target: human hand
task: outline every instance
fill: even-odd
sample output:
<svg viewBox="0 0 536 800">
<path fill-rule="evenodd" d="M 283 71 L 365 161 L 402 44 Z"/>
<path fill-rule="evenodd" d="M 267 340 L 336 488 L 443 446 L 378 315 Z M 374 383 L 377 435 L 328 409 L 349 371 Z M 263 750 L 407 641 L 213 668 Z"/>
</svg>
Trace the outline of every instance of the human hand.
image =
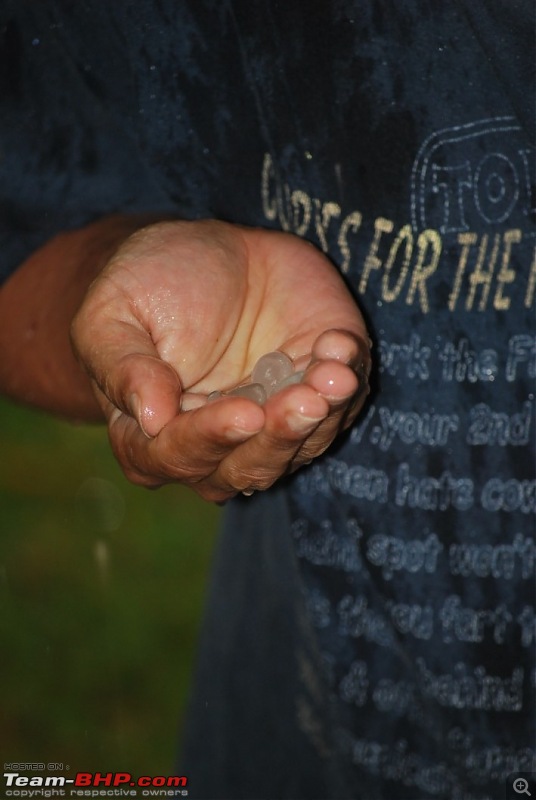
<svg viewBox="0 0 536 800">
<path fill-rule="evenodd" d="M 223 501 L 242 491 L 262 490 L 324 451 L 340 431 L 352 423 L 364 401 L 370 362 L 364 321 L 337 271 L 316 248 L 293 235 L 208 221 L 194 222 L 163 222 L 143 228 L 127 239 L 92 285 L 71 327 L 74 349 L 94 383 L 97 398 L 107 418 L 112 448 L 129 480 L 152 488 L 172 481 L 189 485 L 207 500 Z M 270 397 L 262 407 L 242 397 L 226 397 L 207 403 L 207 395 L 215 390 L 227 390 L 245 381 L 259 357 L 273 350 L 283 351 L 302 367 L 311 361 L 302 381 Z"/>
</svg>

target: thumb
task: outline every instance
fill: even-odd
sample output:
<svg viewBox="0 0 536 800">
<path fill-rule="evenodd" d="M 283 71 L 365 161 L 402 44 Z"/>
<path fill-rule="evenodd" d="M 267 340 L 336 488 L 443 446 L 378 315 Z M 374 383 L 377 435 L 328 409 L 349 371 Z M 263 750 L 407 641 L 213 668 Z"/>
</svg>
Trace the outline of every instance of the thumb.
<svg viewBox="0 0 536 800">
<path fill-rule="evenodd" d="M 83 314 L 73 321 L 72 334 L 73 347 L 78 358 L 100 391 L 114 407 L 134 418 L 147 437 L 154 437 L 179 413 L 181 405 L 181 383 L 178 375 L 170 364 L 161 359 L 148 332 L 142 328 L 121 320 L 108 320 L 96 330 L 85 324 Z"/>
<path fill-rule="evenodd" d="M 174 369 L 157 355 L 135 352 L 123 356 L 118 363 L 113 376 L 107 383 L 107 397 L 114 405 L 134 418 L 146 436 L 154 437 L 180 412 L 181 402 L 181 387 L 180 380 Z"/>
</svg>

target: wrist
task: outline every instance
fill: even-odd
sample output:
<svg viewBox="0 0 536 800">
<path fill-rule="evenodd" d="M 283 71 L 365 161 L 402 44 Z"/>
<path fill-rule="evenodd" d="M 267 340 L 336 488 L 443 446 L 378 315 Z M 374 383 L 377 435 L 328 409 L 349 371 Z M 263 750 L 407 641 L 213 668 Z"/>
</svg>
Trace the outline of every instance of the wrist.
<svg viewBox="0 0 536 800">
<path fill-rule="evenodd" d="M 83 300 L 89 286 L 117 249 L 135 231 L 155 220 L 138 216 L 115 215 L 74 231 L 59 234 L 32 254 L 13 274 L 0 289 L 0 391 L 14 400 L 80 421 L 98 421 L 104 418 L 88 376 L 75 357 L 70 341 L 70 327 L 75 314 Z"/>
</svg>

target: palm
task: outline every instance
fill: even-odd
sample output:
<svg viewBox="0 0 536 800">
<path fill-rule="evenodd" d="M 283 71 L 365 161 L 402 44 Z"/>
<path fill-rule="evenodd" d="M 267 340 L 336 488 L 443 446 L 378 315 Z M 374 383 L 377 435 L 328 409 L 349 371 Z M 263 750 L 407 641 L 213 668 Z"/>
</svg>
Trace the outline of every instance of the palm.
<svg viewBox="0 0 536 800">
<path fill-rule="evenodd" d="M 150 334 L 159 356 L 173 367 L 179 376 L 183 389 L 203 393 L 236 385 L 248 376 L 254 363 L 265 353 L 277 349 L 285 351 L 293 358 L 310 352 L 313 342 L 322 331 L 334 327 L 343 328 L 363 336 L 364 327 L 360 314 L 335 270 L 316 249 L 295 237 L 277 233 L 247 229 L 233 229 L 232 236 L 219 223 L 206 223 L 208 234 L 216 227 L 219 237 L 216 248 L 208 236 L 184 247 L 177 237 L 176 229 L 169 227 L 169 239 L 150 269 L 134 270 L 131 261 L 123 261 L 122 274 L 115 270 L 114 281 L 126 295 L 126 299 Z"/>
<path fill-rule="evenodd" d="M 369 364 L 363 319 L 335 269 L 315 248 L 291 235 L 244 228 L 211 221 L 191 223 L 164 223 L 141 230 L 125 242 L 95 282 L 73 324 L 73 340 L 79 357 L 96 384 L 97 396 L 108 420 L 112 446 L 127 475 L 134 481 L 153 486 L 176 480 L 191 486 L 205 498 L 224 500 L 243 488 L 266 488 L 281 476 L 323 452 L 340 430 L 352 422 L 363 402 L 366 381 L 362 366 Z M 227 389 L 244 381 L 261 355 L 279 349 L 295 359 L 312 353 L 314 362 L 301 382 L 271 397 L 262 409 L 247 399 L 230 398 L 208 405 L 203 396 L 216 389 Z"/>
</svg>

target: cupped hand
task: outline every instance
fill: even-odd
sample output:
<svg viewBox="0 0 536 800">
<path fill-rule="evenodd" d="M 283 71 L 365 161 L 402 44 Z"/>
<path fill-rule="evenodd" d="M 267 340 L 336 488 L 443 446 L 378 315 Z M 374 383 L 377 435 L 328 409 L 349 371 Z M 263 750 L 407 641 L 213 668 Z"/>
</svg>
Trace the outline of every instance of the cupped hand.
<svg viewBox="0 0 536 800">
<path fill-rule="evenodd" d="M 365 326 L 358 309 L 335 268 L 314 246 L 290 234 L 211 221 L 158 223 L 139 230 L 125 241 L 92 285 L 74 321 L 71 334 L 75 352 L 92 379 L 100 405 L 106 415 L 112 448 L 128 478 L 137 483 L 154 487 L 174 481 L 189 485 L 207 500 L 223 501 L 238 493 L 266 489 L 278 479 L 323 452 L 339 432 L 352 423 L 364 402 L 370 362 Z M 207 403 L 208 393 L 229 389 L 247 380 L 256 361 L 266 352 L 282 350 L 301 366 L 308 365 L 303 381 L 274 394 L 262 407 L 242 397 L 226 397 Z"/>
</svg>

